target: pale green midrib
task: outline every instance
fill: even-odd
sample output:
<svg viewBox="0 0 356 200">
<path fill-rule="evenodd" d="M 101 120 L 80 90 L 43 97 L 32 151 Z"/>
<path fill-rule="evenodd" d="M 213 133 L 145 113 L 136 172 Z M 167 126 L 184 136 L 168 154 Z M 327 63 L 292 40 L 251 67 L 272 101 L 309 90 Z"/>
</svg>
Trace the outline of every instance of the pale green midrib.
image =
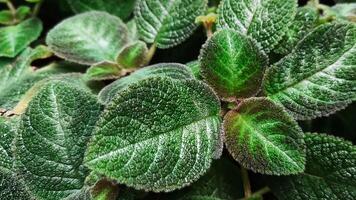
<svg viewBox="0 0 356 200">
<path fill-rule="evenodd" d="M 255 129 L 251 126 L 249 124 L 243 117 L 244 116 L 240 114 L 240 117 L 239 117 L 242 123 L 246 125 L 248 129 L 252 130 L 253 133 L 253 130 L 256 130 L 257 134 L 253 134 L 256 135 L 261 139 L 264 141 L 268 142 L 273 148 L 277 150 L 285 157 L 290 161 L 291 161 L 292 164 L 298 168 L 296 169 L 300 169 L 300 167 L 296 161 L 295 161 L 288 155 L 277 146 L 276 146 L 270 141 L 262 134 L 261 135 L 260 131 Z M 264 146 L 266 145 L 264 144 L 263 144 Z M 280 133 L 279 135 L 281 135 Z M 263 137 L 260 137 L 261 136 Z M 269 159 L 270 161 L 270 158 Z"/>
<path fill-rule="evenodd" d="M 325 67 L 306 77 L 301 80 L 299 80 L 294 83 L 290 85 L 288 85 L 273 93 L 269 93 L 268 95 L 269 97 L 274 99 L 273 95 L 274 96 L 279 94 L 299 84 L 304 81 L 309 79 L 310 78 L 323 71 L 327 71 L 329 67 L 330 68 L 334 67 L 334 65 L 338 63 L 344 61 L 341 59 L 346 59 L 343 57 L 351 51 L 354 50 L 356 43 L 351 47 L 351 48 L 346 51 L 333 63 L 328 66 Z M 296 53 L 293 51 L 290 54 Z M 278 65 L 274 65 L 273 67 L 277 66 Z"/>
<path fill-rule="evenodd" d="M 156 30 L 157 32 L 155 37 L 154 35 L 154 43 L 157 43 L 157 39 L 160 37 L 157 37 L 161 34 L 162 28 L 164 25 L 164 24 L 169 17 L 167 16 L 170 16 L 171 9 L 175 6 L 175 2 L 179 2 L 180 1 L 171 0 L 167 3 L 167 7 L 164 6 L 161 2 L 161 0 L 157 0 L 157 1 L 162 7 L 166 11 L 167 15 L 165 15 L 161 18 L 164 20 L 160 21 L 159 28 L 158 26 Z M 145 1 L 147 0 L 143 0 Z"/>
<path fill-rule="evenodd" d="M 88 164 L 96 162 L 105 158 L 108 156 L 115 154 L 118 152 L 128 148 L 132 146 L 136 146 L 138 144 L 146 142 L 158 138 L 156 137 L 160 137 L 162 135 L 168 135 L 174 133 L 174 131 L 178 130 L 185 127 L 198 123 L 202 121 L 206 121 L 211 118 L 217 118 L 220 116 L 216 115 L 210 115 L 208 116 L 203 118 L 196 121 L 190 122 L 192 123 L 187 124 L 177 127 L 174 128 L 165 132 L 157 134 L 152 137 L 133 143 L 131 143 L 125 146 L 110 152 L 104 154 L 97 157 L 97 158 L 87 161 L 89 160 L 83 161 Z"/>
</svg>

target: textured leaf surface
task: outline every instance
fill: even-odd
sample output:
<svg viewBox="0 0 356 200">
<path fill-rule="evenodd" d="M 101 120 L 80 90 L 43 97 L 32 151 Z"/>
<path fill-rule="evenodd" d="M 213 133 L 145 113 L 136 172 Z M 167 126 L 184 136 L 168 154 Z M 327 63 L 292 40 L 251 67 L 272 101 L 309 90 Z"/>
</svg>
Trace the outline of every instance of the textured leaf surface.
<svg viewBox="0 0 356 200">
<path fill-rule="evenodd" d="M 122 91 L 126 89 L 131 85 L 148 78 L 155 77 L 168 77 L 174 79 L 192 79 L 193 76 L 187 69 L 184 65 L 172 63 L 162 63 L 164 64 L 159 64 L 143 68 L 137 71 L 126 77 L 120 79 L 114 82 L 102 89 L 102 90 L 99 94 L 99 101 L 105 104 L 108 104 L 112 98 Z"/>
<path fill-rule="evenodd" d="M 102 0 L 98 1 L 88 0 L 67 0 L 67 1 L 74 12 L 78 13 L 90 11 L 95 10 L 101 11 L 105 11 L 113 15 L 115 15 L 121 18 L 122 19 L 126 19 L 130 16 L 133 11 L 136 0 Z"/>
<path fill-rule="evenodd" d="M 194 76 L 196 78 L 200 80 L 201 78 L 201 65 L 199 60 L 196 60 L 192 61 L 188 63 L 186 63 L 186 65 L 190 70 Z"/>
<path fill-rule="evenodd" d="M 96 98 L 86 91 L 78 86 L 73 85 L 60 81 L 52 81 L 42 88 L 32 100 L 22 118 L 20 125 L 20 130 L 17 136 L 15 145 L 16 149 L 15 153 L 16 165 L 28 188 L 37 199 L 62 199 L 76 194 L 80 194 L 88 171 L 82 164 L 82 162 L 87 143 L 91 136 L 93 128 L 100 112 L 100 106 L 96 103 Z"/>
<path fill-rule="evenodd" d="M 219 8 L 218 27 L 219 29 L 226 28 L 231 28 L 245 34 L 249 35 L 259 42 L 265 51 L 268 52 L 278 43 L 287 30 L 293 19 L 296 12 L 297 2 L 296 0 L 242 0 L 238 1 L 232 0 L 223 0 Z"/>
<path fill-rule="evenodd" d="M 21 98 L 34 84 L 36 82 L 46 77 L 40 73 L 35 73 L 31 70 L 30 65 L 33 60 L 39 59 L 46 58 L 52 54 L 44 46 L 40 46 L 34 49 L 28 48 L 25 50 L 13 61 L 3 66 L 0 70 L 0 108 L 7 109 L 13 108 L 18 102 Z"/>
<path fill-rule="evenodd" d="M 85 75 L 91 80 L 106 80 L 115 79 L 119 77 L 120 77 L 120 73 L 121 69 L 120 68 L 116 63 L 108 62 L 101 62 L 96 64 L 95 64 L 89 68 L 87 70 Z"/>
<path fill-rule="evenodd" d="M 115 61 L 118 54 L 126 43 L 128 41 L 127 30 L 126 26 L 118 17 L 110 15 L 104 12 L 92 11 L 93 12 L 88 12 L 74 16 L 63 21 L 52 29 L 48 34 L 46 40 L 47 43 L 57 56 L 61 57 L 73 62 L 90 65 L 104 61 Z"/>
<path fill-rule="evenodd" d="M 144 80 L 132 86 L 115 97 L 100 117 L 95 134 L 90 143 L 86 156 L 86 165 L 95 172 L 117 180 L 119 182 L 135 188 L 158 192 L 163 191 L 170 191 L 181 188 L 195 181 L 209 169 L 212 160 L 222 148 L 219 135 L 220 129 L 220 105 L 219 101 L 211 89 L 204 84 L 195 80 L 174 80 L 170 78 L 155 78 Z"/>
<path fill-rule="evenodd" d="M 273 175 L 281 175 L 301 173 L 304 169 L 305 161 L 305 145 L 303 139 L 303 134 L 296 121 L 294 121 L 282 107 L 265 98 L 251 98 L 244 101 L 238 106 L 237 110 L 232 110 L 225 116 L 224 123 L 225 141 L 227 148 L 232 155 L 242 166 L 255 172 Z"/>
<path fill-rule="evenodd" d="M 15 26 L 11 26 L 0 28 L 0 56 L 7 57 L 14 57 L 27 47 L 28 45 L 39 37 L 42 30 L 42 24 L 40 20 L 36 18 L 31 18 Z"/>
<path fill-rule="evenodd" d="M 156 43 L 159 48 L 168 48 L 176 45 L 187 39 L 193 32 L 196 29 L 195 18 L 204 13 L 208 2 L 204 0 L 138 0 L 135 11 L 135 15 L 139 33 L 141 38 L 148 43 Z"/>
<path fill-rule="evenodd" d="M 147 46 L 144 42 L 140 41 L 137 41 L 133 43 L 126 46 L 120 53 L 117 59 L 117 63 L 123 68 L 135 68 L 143 66 L 146 62 L 146 56 L 148 52 L 148 50 Z"/>
<path fill-rule="evenodd" d="M 168 200 L 174 199 L 185 200 L 234 200 L 243 198 L 243 187 L 240 172 L 237 166 L 230 161 L 226 159 L 221 159 L 214 162 L 212 166 L 208 172 L 201 178 L 196 182 L 189 187 L 185 189 L 176 192 L 166 198 Z"/>
<path fill-rule="evenodd" d="M 219 95 L 225 99 L 231 100 L 253 96 L 255 94 L 259 91 L 263 77 L 264 69 L 268 59 L 253 40 L 233 30 L 221 30 L 213 35 L 204 46 L 201 52 L 200 58 L 201 68 L 201 73 L 206 82 L 208 82 L 215 90 Z"/>
<path fill-rule="evenodd" d="M 290 199 L 299 200 L 313 200 L 326 199 L 330 200 L 349 199 L 356 199 L 356 147 L 342 139 L 331 136 L 314 134 L 306 134 L 305 139 L 307 147 L 307 160 L 305 172 L 299 175 L 280 177 L 270 177 L 270 186 L 279 199 L 284 200 Z"/>
<path fill-rule="evenodd" d="M 289 53 L 304 36 L 312 31 L 313 28 L 316 27 L 318 18 L 318 14 L 316 9 L 311 7 L 300 7 L 302 8 L 298 8 L 296 16 L 288 30 L 280 42 L 276 47 L 275 51 L 276 53 L 285 54 Z"/>
<path fill-rule="evenodd" d="M 343 108 L 356 99 L 356 25 L 352 24 L 327 24 L 316 29 L 302 40 L 291 53 L 267 70 L 264 82 L 264 90 L 269 98 L 284 105 L 295 118 L 301 120 L 310 119 L 331 114 L 338 110 Z"/>
</svg>

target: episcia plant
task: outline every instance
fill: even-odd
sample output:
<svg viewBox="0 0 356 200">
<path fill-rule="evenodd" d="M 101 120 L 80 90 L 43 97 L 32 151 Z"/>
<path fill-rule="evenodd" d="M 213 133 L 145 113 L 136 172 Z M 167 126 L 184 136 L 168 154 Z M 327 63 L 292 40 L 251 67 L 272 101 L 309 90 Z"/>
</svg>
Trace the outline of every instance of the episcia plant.
<svg viewBox="0 0 356 200">
<path fill-rule="evenodd" d="M 51 15 L 45 9 L 56 1 L 27 0 L 23 2 L 0 0 L 7 9 L 0 11 L 0 120 L 0 200 L 92 200 L 177 199 L 201 200 L 220 199 L 227 200 L 278 199 L 283 200 L 356 199 L 356 147 L 350 141 L 324 133 L 308 132 L 300 125 L 312 123 L 315 118 L 326 117 L 344 109 L 356 99 L 356 3 L 340 3 L 330 7 L 313 0 L 303 6 L 295 0 L 227 0 L 217 1 L 197 0 L 76 0 L 58 1 L 63 12 L 75 12 L 44 33 L 40 18 Z M 196 59 L 186 64 L 168 62 L 158 63 L 154 60 L 161 52 L 170 51 L 188 40 L 193 34 L 207 41 L 195 44 L 201 50 Z"/>
</svg>

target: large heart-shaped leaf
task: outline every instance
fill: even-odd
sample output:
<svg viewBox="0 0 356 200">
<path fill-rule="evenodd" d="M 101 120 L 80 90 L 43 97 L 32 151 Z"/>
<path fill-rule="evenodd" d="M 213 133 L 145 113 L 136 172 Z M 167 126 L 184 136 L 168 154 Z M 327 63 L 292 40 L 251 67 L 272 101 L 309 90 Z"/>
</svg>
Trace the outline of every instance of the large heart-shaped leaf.
<svg viewBox="0 0 356 200">
<path fill-rule="evenodd" d="M 68 3 L 74 12 L 78 13 L 96 10 L 101 11 L 105 11 L 113 15 L 115 15 L 121 18 L 122 19 L 126 19 L 130 16 L 133 11 L 136 0 L 101 0 L 97 1 L 89 0 L 67 0 Z"/>
<path fill-rule="evenodd" d="M 83 190 L 84 180 L 88 174 L 88 170 L 83 166 L 82 162 L 87 145 L 87 143 L 91 136 L 93 128 L 100 113 L 101 109 L 95 97 L 86 90 L 74 84 L 70 84 L 63 81 L 56 80 L 48 83 L 39 91 L 29 104 L 28 108 L 22 117 L 18 133 L 15 144 L 15 162 L 21 176 L 24 180 L 27 189 L 38 199 L 50 199 L 57 200 L 82 194 Z"/>
<path fill-rule="evenodd" d="M 282 107 L 265 98 L 251 98 L 242 102 L 237 109 L 231 111 L 225 116 L 224 121 L 225 142 L 228 150 L 232 155 L 242 166 L 255 172 L 266 174 L 275 175 L 297 174 L 303 172 L 305 163 L 305 146 L 303 138 L 303 134 L 296 121 L 294 121 Z"/>
<path fill-rule="evenodd" d="M 265 51 L 268 52 L 278 43 L 287 30 L 293 19 L 296 12 L 297 2 L 296 0 L 238 0 L 240 1 L 232 0 L 223 0 L 219 8 L 218 27 L 219 29 L 230 28 L 238 31 L 244 34 L 249 35 L 259 42 Z"/>
<path fill-rule="evenodd" d="M 344 108 L 356 98 L 356 24 L 338 24 L 327 24 L 319 27 L 309 34 L 297 45 L 293 51 L 280 61 L 267 70 L 264 81 L 264 90 L 269 98 L 284 105 L 288 110 L 296 119 L 305 120 L 328 115 L 336 111 Z"/>
<path fill-rule="evenodd" d="M 148 78 L 155 77 L 168 77 L 174 79 L 192 79 L 193 76 L 187 69 L 184 65 L 173 63 L 165 63 L 161 64 L 158 64 L 140 69 L 133 73 L 129 76 L 122 78 L 110 84 L 101 90 L 99 94 L 99 99 L 102 103 L 107 104 L 111 101 L 111 99 L 125 89 L 126 89 L 131 85 Z"/>
<path fill-rule="evenodd" d="M 36 18 L 31 18 L 17 25 L 0 28 L 0 56 L 7 57 L 14 57 L 27 47 L 28 45 L 39 37 L 42 30 L 42 24 L 40 20 Z"/>
<path fill-rule="evenodd" d="M 203 77 L 215 90 L 223 98 L 232 101 L 241 98 L 249 97 L 254 95 L 259 91 L 263 76 L 265 66 L 267 63 L 267 57 L 259 48 L 253 40 L 233 30 L 221 30 L 213 35 L 204 46 L 201 52 L 200 58 L 201 68 L 200 72 Z"/>
<path fill-rule="evenodd" d="M 213 158 L 220 154 L 222 146 L 219 134 L 220 130 L 220 102 L 209 87 L 202 83 L 193 79 L 187 80 L 176 80 L 169 78 L 159 78 L 155 77 L 146 79 L 136 84 L 131 85 L 129 89 L 123 91 L 114 98 L 100 117 L 95 134 L 90 143 L 85 160 L 88 167 L 95 172 L 106 176 L 119 182 L 135 188 L 158 192 L 163 191 L 171 191 L 188 185 L 195 181 L 209 169 Z"/>
<path fill-rule="evenodd" d="M 306 169 L 304 173 L 297 175 L 278 177 L 270 177 L 270 187 L 280 200 L 313 200 L 326 199 L 330 200 L 351 199 L 356 199 L 356 147 L 343 139 L 321 134 L 309 134 L 311 133 L 305 135 L 305 140 L 307 147 L 307 158 Z"/>
<path fill-rule="evenodd" d="M 135 11 L 135 15 L 139 33 L 141 38 L 148 43 L 155 43 L 160 48 L 168 48 L 176 45 L 187 39 L 193 32 L 196 29 L 195 18 L 204 13 L 207 6 L 207 0 L 172 0 L 168 1 L 164 0 L 138 0 Z"/>
<path fill-rule="evenodd" d="M 66 19 L 52 29 L 47 35 L 46 41 L 49 46 L 54 52 L 58 56 L 73 62 L 90 65 L 105 61 L 111 61 L 115 62 L 117 56 L 124 46 L 128 41 L 127 29 L 125 24 L 118 17 L 110 15 L 104 12 L 91 11 Z"/>
</svg>

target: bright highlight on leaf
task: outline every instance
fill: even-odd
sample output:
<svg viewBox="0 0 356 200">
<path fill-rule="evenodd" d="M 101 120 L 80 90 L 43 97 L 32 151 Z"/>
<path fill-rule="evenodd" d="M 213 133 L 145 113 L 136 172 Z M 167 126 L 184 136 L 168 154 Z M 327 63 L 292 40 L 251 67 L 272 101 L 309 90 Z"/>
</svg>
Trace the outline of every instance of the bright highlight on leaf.
<svg viewBox="0 0 356 200">
<path fill-rule="evenodd" d="M 20 53 L 23 50 L 31 43 L 39 37 L 42 30 L 42 24 L 40 20 L 36 18 L 31 18 L 17 25 L 13 26 L 9 26 L 0 28 L 0 57 L 14 57 Z"/>
<path fill-rule="evenodd" d="M 120 183 L 139 189 L 158 192 L 163 191 L 170 191 L 184 187 L 195 181 L 209 169 L 212 160 L 221 149 L 219 138 L 220 126 L 220 102 L 208 86 L 196 80 L 176 80 L 169 78 L 149 78 L 132 85 L 128 89 L 116 95 L 101 116 L 95 133 L 90 143 L 86 156 L 86 165 L 95 172 L 116 180 Z"/>
<path fill-rule="evenodd" d="M 195 19 L 206 11 L 207 4 L 207 0 L 169 0 L 171 1 L 163 0 L 138 0 L 135 11 L 135 17 L 137 24 L 140 37 L 147 43 L 155 43 L 158 47 L 163 49 L 178 45 L 190 36 L 196 28 Z"/>
<path fill-rule="evenodd" d="M 250 97 L 254 95 L 259 91 L 261 84 L 265 66 L 267 63 L 267 56 L 261 51 L 256 43 L 251 39 L 233 30 L 222 30 L 213 35 L 202 48 L 200 58 L 201 70 L 201 74 L 205 81 L 209 83 L 213 87 L 220 97 L 227 100 L 232 101 L 237 99 Z"/>
<path fill-rule="evenodd" d="M 345 24 L 335 23 L 323 25 L 316 29 L 305 37 L 295 48 L 291 53 L 267 70 L 264 82 L 264 91 L 270 99 L 282 104 L 296 119 L 302 120 L 311 119 L 322 116 L 326 116 L 346 107 L 350 103 L 356 99 L 356 24 Z"/>
<path fill-rule="evenodd" d="M 61 81 L 52 81 L 42 88 L 40 92 L 34 97 L 22 118 L 19 133 L 17 137 L 15 146 L 16 164 L 28 190 L 38 199 L 50 199 L 57 200 L 76 196 L 81 194 L 84 181 L 89 171 L 83 166 L 82 162 L 87 143 L 91 136 L 96 121 L 101 110 L 94 97 L 90 93 L 76 85 L 72 85 Z"/>
<path fill-rule="evenodd" d="M 280 177 L 270 177 L 270 185 L 273 191 L 280 200 L 288 200 L 292 199 L 299 200 L 308 200 L 327 199 L 331 200 L 350 199 L 356 199 L 356 147 L 350 143 L 340 138 L 319 134 L 309 134 L 311 133 L 305 135 L 305 140 L 307 147 L 307 160 L 305 172 L 299 175 Z"/>
<path fill-rule="evenodd" d="M 225 143 L 227 148 L 233 157 L 244 167 L 258 173 L 273 175 L 279 175 L 296 174 L 304 171 L 305 157 L 305 146 L 302 131 L 297 124 L 282 107 L 275 104 L 272 101 L 265 98 L 251 98 L 242 102 L 237 109 L 229 112 L 225 115 L 224 122 Z"/>
<path fill-rule="evenodd" d="M 296 12 L 297 0 L 227 0 L 223 0 L 219 7 L 218 29 L 230 28 L 240 32 L 243 34 L 249 35 L 259 43 L 267 53 L 268 52 L 273 49 L 282 38 L 292 21 Z"/>
<path fill-rule="evenodd" d="M 118 17 L 110 15 L 104 12 L 92 11 L 93 12 L 88 12 L 74 16 L 63 21 L 51 30 L 47 35 L 46 42 L 56 55 L 70 61 L 82 64 L 91 65 L 105 61 L 110 61 L 115 62 L 117 56 L 129 39 L 127 34 L 127 30 L 126 26 Z"/>
</svg>

